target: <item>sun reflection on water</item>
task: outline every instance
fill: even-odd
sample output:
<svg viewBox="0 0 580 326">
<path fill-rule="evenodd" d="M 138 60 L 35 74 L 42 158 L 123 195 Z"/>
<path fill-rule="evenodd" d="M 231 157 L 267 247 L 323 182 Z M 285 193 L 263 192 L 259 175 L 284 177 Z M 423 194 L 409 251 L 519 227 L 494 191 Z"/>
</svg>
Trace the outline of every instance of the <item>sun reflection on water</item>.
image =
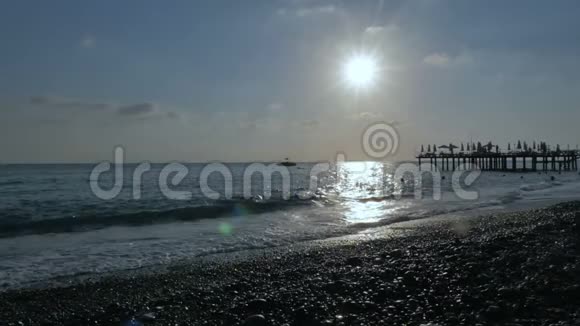
<svg viewBox="0 0 580 326">
<path fill-rule="evenodd" d="M 401 190 L 401 183 L 393 180 L 392 171 L 393 167 L 390 163 L 374 162 L 342 162 L 337 165 L 336 191 L 343 200 L 341 202 L 344 207 L 344 213 L 347 222 L 354 223 L 371 223 L 381 220 L 393 213 L 401 206 L 396 202 L 388 199 L 392 198 L 394 193 Z"/>
</svg>

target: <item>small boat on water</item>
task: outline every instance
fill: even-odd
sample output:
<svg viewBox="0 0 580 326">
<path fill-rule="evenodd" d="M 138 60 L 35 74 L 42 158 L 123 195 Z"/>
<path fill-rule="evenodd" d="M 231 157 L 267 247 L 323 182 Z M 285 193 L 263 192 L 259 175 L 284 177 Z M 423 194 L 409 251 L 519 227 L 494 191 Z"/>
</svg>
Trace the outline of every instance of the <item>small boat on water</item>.
<svg viewBox="0 0 580 326">
<path fill-rule="evenodd" d="M 289 161 L 289 158 L 285 158 L 285 161 L 277 163 L 279 165 L 288 167 L 292 166 L 296 166 L 296 163 L 291 161 Z"/>
</svg>

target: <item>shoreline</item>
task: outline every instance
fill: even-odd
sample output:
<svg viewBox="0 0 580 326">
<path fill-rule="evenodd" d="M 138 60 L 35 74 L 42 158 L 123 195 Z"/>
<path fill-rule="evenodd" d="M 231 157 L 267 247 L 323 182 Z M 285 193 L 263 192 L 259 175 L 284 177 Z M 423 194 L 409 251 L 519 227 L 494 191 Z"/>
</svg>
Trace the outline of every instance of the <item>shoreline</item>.
<svg viewBox="0 0 580 326">
<path fill-rule="evenodd" d="M 577 247 L 580 225 L 580 202 L 569 202 L 542 209 L 457 219 L 399 223 L 391 236 L 384 234 L 370 239 L 343 238 L 310 242 L 306 245 L 256 250 L 251 253 L 223 255 L 223 259 L 210 259 L 135 272 L 119 273 L 93 280 L 80 281 L 67 286 L 32 289 L 8 290 L 0 294 L 0 320 L 8 325 L 68 324 L 118 325 L 133 318 L 145 325 L 240 325 L 249 317 L 248 325 L 321 325 L 394 324 L 472 324 L 507 323 L 537 324 L 562 321 L 572 324 L 580 324 L 580 270 Z"/>
<path fill-rule="evenodd" d="M 88 282 L 93 283 L 105 278 L 127 278 L 162 273 L 172 269 L 195 264 L 209 264 L 220 262 L 242 261 L 251 257 L 272 254 L 280 254 L 288 251 L 305 250 L 313 246 L 325 246 L 345 243 L 345 240 L 358 242 L 404 235 L 400 230 L 409 227 L 414 228 L 421 225 L 428 225 L 435 222 L 472 219 L 494 214 L 504 214 L 544 208 L 567 202 L 559 200 L 546 200 L 537 202 L 528 202 L 501 208 L 487 207 L 463 210 L 456 212 L 447 212 L 434 215 L 428 217 L 411 219 L 401 218 L 389 221 L 383 221 L 353 224 L 353 231 L 338 235 L 322 238 L 306 240 L 280 246 L 246 249 L 204 254 L 187 258 L 183 258 L 167 263 L 158 263 L 139 267 L 100 272 L 88 272 L 71 275 L 65 275 L 13 285 L 1 284 L 0 293 L 18 290 L 37 290 L 71 286 Z"/>
</svg>

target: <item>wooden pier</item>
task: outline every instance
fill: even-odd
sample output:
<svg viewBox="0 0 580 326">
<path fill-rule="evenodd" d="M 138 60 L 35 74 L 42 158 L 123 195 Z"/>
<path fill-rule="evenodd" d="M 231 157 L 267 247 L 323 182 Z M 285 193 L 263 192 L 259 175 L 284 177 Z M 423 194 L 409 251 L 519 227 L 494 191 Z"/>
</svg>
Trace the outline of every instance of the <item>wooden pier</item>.
<svg viewBox="0 0 580 326">
<path fill-rule="evenodd" d="M 557 172 L 578 170 L 578 164 L 579 150 L 560 150 L 558 145 L 557 150 L 551 151 L 543 143 L 541 149 L 535 150 L 536 146 L 534 143 L 534 149 L 518 150 L 506 152 L 501 152 L 497 146 L 490 144 L 483 146 L 478 145 L 477 149 L 473 151 L 469 150 L 475 146 L 468 146 L 468 151 L 463 150 L 463 143 L 461 147 L 462 151 L 454 154 L 454 149 L 458 147 L 451 144 L 448 146 L 442 146 L 438 148 L 434 145 L 435 151 L 431 151 L 431 146 L 429 146 L 429 151 L 425 151 L 423 145 L 421 152 L 417 157 L 419 165 L 429 163 L 431 170 L 447 171 L 480 169 L 484 171 L 541 172 L 555 171 Z M 438 151 L 436 149 L 444 149 L 449 152 Z M 491 150 L 495 148 L 495 152 Z"/>
</svg>

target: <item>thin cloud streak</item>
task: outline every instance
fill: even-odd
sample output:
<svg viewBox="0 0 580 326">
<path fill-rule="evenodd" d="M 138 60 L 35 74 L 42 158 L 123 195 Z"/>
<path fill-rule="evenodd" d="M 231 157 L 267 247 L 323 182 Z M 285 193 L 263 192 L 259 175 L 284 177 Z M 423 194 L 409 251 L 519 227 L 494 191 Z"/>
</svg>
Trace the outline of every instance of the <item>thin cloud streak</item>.
<svg viewBox="0 0 580 326">
<path fill-rule="evenodd" d="M 104 102 L 93 102 L 81 99 L 56 96 L 49 96 L 41 95 L 39 96 L 32 96 L 27 100 L 34 107 L 40 107 L 54 109 L 61 109 L 82 110 L 100 112 L 98 111 L 113 113 L 118 116 L 129 118 L 161 118 L 180 119 L 181 117 L 178 113 L 171 111 L 161 109 L 157 104 L 149 102 L 122 105 Z"/>
</svg>

